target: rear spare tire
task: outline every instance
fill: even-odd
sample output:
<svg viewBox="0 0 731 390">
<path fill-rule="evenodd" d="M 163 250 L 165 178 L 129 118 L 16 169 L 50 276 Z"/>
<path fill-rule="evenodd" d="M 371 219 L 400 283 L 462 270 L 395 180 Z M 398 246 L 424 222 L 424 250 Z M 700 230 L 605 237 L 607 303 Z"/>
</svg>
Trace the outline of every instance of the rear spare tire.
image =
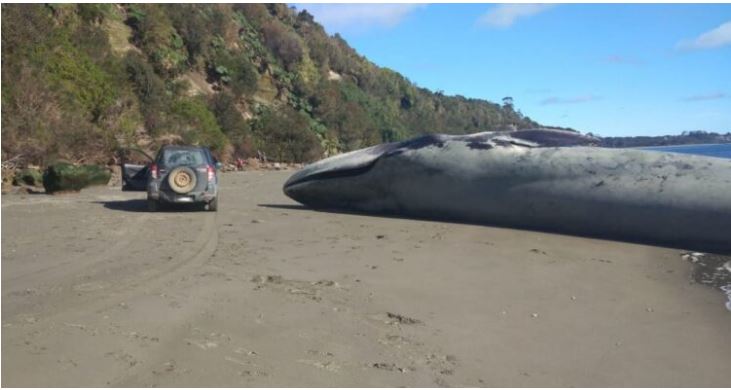
<svg viewBox="0 0 731 390">
<path fill-rule="evenodd" d="M 170 187 L 173 191 L 179 194 L 185 194 L 193 190 L 197 183 L 196 173 L 191 168 L 182 166 L 173 169 L 168 176 L 167 180 Z"/>
</svg>

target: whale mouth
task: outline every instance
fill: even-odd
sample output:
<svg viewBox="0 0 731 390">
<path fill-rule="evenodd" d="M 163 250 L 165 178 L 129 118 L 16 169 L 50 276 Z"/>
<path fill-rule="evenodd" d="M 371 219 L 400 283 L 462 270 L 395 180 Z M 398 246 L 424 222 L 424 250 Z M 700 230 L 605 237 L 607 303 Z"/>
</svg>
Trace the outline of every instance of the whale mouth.
<svg viewBox="0 0 731 390">
<path fill-rule="evenodd" d="M 337 168 L 300 176 L 300 177 L 293 176 L 285 183 L 284 187 L 285 191 L 290 188 L 296 185 L 308 182 L 332 179 L 357 176 L 365 173 L 372 169 L 378 159 L 377 158 L 361 166 L 341 168 Z"/>
<path fill-rule="evenodd" d="M 308 165 L 290 177 L 284 185 L 284 191 L 288 196 L 292 197 L 292 189 L 303 184 L 311 182 L 358 176 L 370 171 L 378 160 L 384 155 L 393 150 L 397 147 L 397 143 L 388 143 L 374 146 L 338 155 L 324 159 Z"/>
</svg>

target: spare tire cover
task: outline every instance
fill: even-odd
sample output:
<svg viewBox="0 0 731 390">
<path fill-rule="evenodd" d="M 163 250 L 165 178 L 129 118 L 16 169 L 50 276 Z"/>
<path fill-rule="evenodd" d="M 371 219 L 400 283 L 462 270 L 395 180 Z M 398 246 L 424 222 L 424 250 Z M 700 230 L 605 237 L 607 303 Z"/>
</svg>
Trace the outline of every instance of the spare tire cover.
<svg viewBox="0 0 731 390">
<path fill-rule="evenodd" d="M 195 188 L 197 181 L 197 177 L 195 171 L 189 167 L 181 166 L 175 168 L 169 173 L 167 181 L 171 189 L 175 192 L 181 194 L 185 194 L 191 191 Z"/>
</svg>

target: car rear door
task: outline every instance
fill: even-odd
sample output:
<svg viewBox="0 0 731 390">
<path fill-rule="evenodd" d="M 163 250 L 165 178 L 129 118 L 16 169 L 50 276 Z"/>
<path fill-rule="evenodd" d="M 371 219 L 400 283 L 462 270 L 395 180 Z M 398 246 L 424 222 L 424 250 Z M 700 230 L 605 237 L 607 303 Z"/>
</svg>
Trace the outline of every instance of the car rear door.
<svg viewBox="0 0 731 390">
<path fill-rule="evenodd" d="M 149 174 L 150 165 L 153 160 L 150 156 L 141 150 L 134 148 L 125 148 L 120 150 L 122 181 L 122 191 L 146 191 Z"/>
</svg>

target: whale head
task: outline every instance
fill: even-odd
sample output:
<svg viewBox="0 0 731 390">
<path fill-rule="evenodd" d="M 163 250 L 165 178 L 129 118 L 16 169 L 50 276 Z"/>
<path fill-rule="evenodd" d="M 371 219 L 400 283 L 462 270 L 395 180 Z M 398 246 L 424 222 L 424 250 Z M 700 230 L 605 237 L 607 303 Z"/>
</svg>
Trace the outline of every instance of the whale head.
<svg viewBox="0 0 731 390">
<path fill-rule="evenodd" d="M 398 148 L 398 143 L 388 143 L 374 146 L 330 157 L 308 165 L 290 177 L 284 185 L 283 191 L 290 198 L 300 203 L 317 208 L 346 207 L 350 204 L 363 200 L 374 195 L 360 183 L 355 187 L 356 183 L 361 181 L 380 159 Z"/>
<path fill-rule="evenodd" d="M 494 148 L 527 148 L 584 145 L 596 142 L 596 139 L 572 132 L 553 130 L 536 129 L 507 132 L 490 132 L 454 136 L 438 134 L 431 134 L 404 141 L 378 145 L 330 157 L 308 165 L 290 177 L 284 185 L 283 191 L 289 198 L 308 206 L 318 208 L 336 208 L 340 209 L 357 208 L 377 209 L 387 207 L 382 203 L 388 201 L 388 186 L 386 175 L 373 174 L 374 169 L 378 164 L 382 172 L 390 169 L 379 165 L 395 165 L 392 158 L 406 152 L 413 152 L 425 148 L 441 149 L 449 142 L 460 142 L 477 153 L 487 153 Z"/>
</svg>

